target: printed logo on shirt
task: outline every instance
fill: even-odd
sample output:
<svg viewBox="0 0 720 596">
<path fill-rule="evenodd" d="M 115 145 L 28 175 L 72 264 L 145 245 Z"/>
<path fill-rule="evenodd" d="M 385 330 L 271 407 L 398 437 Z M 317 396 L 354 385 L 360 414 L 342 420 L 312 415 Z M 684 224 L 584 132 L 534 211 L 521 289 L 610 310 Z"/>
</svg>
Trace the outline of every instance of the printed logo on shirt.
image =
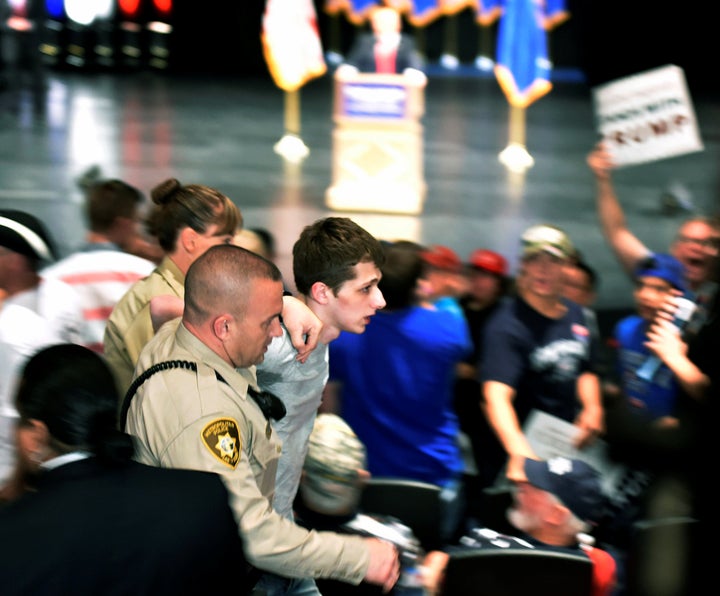
<svg viewBox="0 0 720 596">
<path fill-rule="evenodd" d="M 579 374 L 583 360 L 587 359 L 587 345 L 581 341 L 572 339 L 559 339 L 533 350 L 530 354 L 529 360 L 531 369 L 546 376 L 554 382 L 561 382 L 573 379 Z"/>
<path fill-rule="evenodd" d="M 230 418 L 221 418 L 213 421 L 206 425 L 201 434 L 203 443 L 213 455 L 213 456 L 226 465 L 233 469 L 237 467 L 239 460 L 239 454 L 242 446 L 238 428 L 236 421 Z"/>
<path fill-rule="evenodd" d="M 581 341 L 588 339 L 590 335 L 588 328 L 584 326 L 577 323 L 573 323 L 571 327 L 571 332 L 575 338 Z"/>
</svg>

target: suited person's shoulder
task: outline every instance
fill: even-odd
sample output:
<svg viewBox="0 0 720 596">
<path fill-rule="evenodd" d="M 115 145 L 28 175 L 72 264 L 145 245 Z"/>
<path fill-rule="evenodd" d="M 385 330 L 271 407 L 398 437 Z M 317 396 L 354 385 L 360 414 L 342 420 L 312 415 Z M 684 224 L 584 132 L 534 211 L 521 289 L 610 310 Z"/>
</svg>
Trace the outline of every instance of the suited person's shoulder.
<svg viewBox="0 0 720 596">
<path fill-rule="evenodd" d="M 139 473 L 151 478 L 155 477 L 160 481 L 171 481 L 193 483 L 199 483 L 214 484 L 221 483 L 219 476 L 212 472 L 199 470 L 176 468 L 163 468 L 133 461 L 130 465 Z"/>
</svg>

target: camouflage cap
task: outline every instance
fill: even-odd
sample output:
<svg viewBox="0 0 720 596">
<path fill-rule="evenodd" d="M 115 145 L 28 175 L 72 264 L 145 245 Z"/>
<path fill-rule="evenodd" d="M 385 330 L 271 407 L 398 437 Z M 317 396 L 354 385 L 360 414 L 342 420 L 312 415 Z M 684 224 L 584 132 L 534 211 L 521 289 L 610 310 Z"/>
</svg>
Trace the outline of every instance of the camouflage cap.
<svg viewBox="0 0 720 596">
<path fill-rule="evenodd" d="M 359 470 L 366 470 L 366 451 L 364 446 L 346 422 L 337 415 L 324 413 L 317 416 L 309 441 L 308 452 L 305 459 L 303 480 L 300 485 L 300 492 L 305 504 L 315 511 L 329 515 L 351 513 L 356 509 L 362 489 L 359 479 Z"/>
<path fill-rule="evenodd" d="M 575 250 L 569 238 L 565 232 L 559 228 L 555 226 L 544 224 L 532 226 L 525 231 L 521 237 L 522 247 L 522 257 L 526 258 L 542 252 L 546 252 L 560 258 L 566 259 L 571 258 L 575 255 Z"/>
</svg>

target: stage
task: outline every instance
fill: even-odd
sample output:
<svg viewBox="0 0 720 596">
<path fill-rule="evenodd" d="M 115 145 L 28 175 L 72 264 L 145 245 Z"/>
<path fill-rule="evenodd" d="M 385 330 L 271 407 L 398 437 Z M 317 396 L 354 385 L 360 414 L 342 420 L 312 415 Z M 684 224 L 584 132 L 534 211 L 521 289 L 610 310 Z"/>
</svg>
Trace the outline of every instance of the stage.
<svg viewBox="0 0 720 596">
<path fill-rule="evenodd" d="M 45 220 L 65 253 L 81 242 L 84 228 L 77 178 L 88 168 L 98 164 L 104 177 L 119 177 L 147 192 L 166 177 L 217 187 L 237 202 L 247 227 L 264 226 L 276 234 L 280 267 L 291 280 L 291 247 L 303 226 L 326 215 L 348 215 L 382 239 L 405 239 L 448 245 L 464 257 L 479 246 L 502 252 L 515 267 L 521 232 L 532 223 L 547 222 L 562 226 L 600 276 L 598 308 L 610 310 L 630 306 L 632 287 L 601 236 L 594 207 L 594 180 L 584 161 L 597 138 L 589 84 L 581 79 L 562 80 L 558 72 L 552 92 L 529 107 L 526 114 L 526 145 L 535 165 L 523 174 L 510 173 L 497 158 L 508 142 L 509 108 L 495 78 L 472 72 L 429 72 L 423 119 L 423 172 L 428 192 L 420 215 L 331 211 L 324 197 L 331 182 L 333 81 L 330 74 L 310 82 L 300 91 L 301 137 L 311 153 L 300 163 L 288 163 L 272 149 L 284 132 L 284 95 L 268 77 L 160 72 L 105 73 L 49 71 L 47 94 L 36 98 L 26 89 L 15 100 L 0 94 L 0 207 L 28 210 Z M 720 101 L 701 97 L 694 102 L 705 149 L 701 152 L 617 171 L 616 186 L 632 230 L 653 249 L 665 251 L 679 222 L 690 212 L 682 208 L 669 208 L 663 196 L 681 189 L 697 211 L 717 210 L 720 149 Z"/>
</svg>

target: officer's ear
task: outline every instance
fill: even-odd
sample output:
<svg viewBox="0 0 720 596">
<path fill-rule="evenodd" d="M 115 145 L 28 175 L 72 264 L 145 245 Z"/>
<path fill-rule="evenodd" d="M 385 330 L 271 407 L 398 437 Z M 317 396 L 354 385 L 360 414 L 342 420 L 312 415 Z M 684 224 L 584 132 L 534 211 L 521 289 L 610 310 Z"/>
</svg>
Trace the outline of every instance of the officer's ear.
<svg viewBox="0 0 720 596">
<path fill-rule="evenodd" d="M 230 332 L 230 327 L 233 323 L 232 319 L 228 314 L 217 316 L 213 322 L 213 330 L 216 336 L 223 342 L 228 336 Z"/>
</svg>

